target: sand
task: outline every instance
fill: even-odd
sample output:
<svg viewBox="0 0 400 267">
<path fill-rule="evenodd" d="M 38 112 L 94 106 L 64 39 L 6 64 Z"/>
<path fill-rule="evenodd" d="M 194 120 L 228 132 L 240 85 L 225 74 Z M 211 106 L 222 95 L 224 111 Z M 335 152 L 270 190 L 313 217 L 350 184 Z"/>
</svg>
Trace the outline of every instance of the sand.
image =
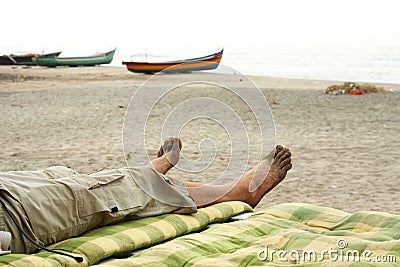
<svg viewBox="0 0 400 267">
<path fill-rule="evenodd" d="M 325 94 L 324 90 L 329 85 L 343 83 L 339 81 L 326 81 L 287 79 L 264 77 L 251 77 L 268 100 L 276 124 L 276 142 L 288 146 L 293 153 L 293 168 L 282 183 L 264 197 L 257 209 L 280 203 L 293 202 L 303 202 L 336 208 L 350 212 L 365 210 L 383 211 L 400 214 L 399 186 L 400 172 L 400 85 L 382 84 L 389 92 L 382 94 L 368 94 L 360 96 L 345 95 L 335 96 Z M 31 68 L 0 66 L 0 133 L 1 137 L 0 166 L 1 171 L 42 169 L 54 165 L 69 166 L 81 172 L 93 172 L 99 170 L 126 166 L 122 146 L 122 130 L 125 113 L 132 95 L 149 76 L 130 73 L 123 67 L 55 68 L 51 69 L 38 67 Z M 182 136 L 185 155 L 198 155 L 198 137 L 215 136 L 215 126 L 203 124 L 200 129 L 190 129 Z M 186 175 L 176 171 L 169 174 L 197 181 L 209 182 L 214 173 L 223 171 L 230 153 L 223 147 L 212 166 L 202 175 Z M 165 112 L 175 105 L 172 98 L 160 112 Z M 155 155 L 158 144 L 152 142 L 148 152 Z M 183 97 L 196 97 L 196 90 L 186 92 Z M 258 140 L 255 132 L 249 132 L 249 140 Z M 158 128 L 154 126 L 155 140 L 160 139 Z M 250 115 L 243 111 L 244 121 L 250 121 Z M 224 140 L 215 140 L 216 144 L 227 144 Z"/>
</svg>

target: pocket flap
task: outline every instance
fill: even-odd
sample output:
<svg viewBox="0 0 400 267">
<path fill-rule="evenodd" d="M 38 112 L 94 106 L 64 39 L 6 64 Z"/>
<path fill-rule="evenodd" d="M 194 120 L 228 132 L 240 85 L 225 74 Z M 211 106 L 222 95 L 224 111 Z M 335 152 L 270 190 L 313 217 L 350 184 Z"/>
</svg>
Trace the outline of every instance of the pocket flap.
<svg viewBox="0 0 400 267">
<path fill-rule="evenodd" d="M 121 172 L 117 170 L 104 170 L 106 171 L 102 171 L 91 174 L 89 176 L 97 181 L 97 183 L 93 185 L 88 189 L 91 189 L 95 188 L 98 186 L 112 183 L 117 181 L 124 177 L 124 174 Z"/>
</svg>

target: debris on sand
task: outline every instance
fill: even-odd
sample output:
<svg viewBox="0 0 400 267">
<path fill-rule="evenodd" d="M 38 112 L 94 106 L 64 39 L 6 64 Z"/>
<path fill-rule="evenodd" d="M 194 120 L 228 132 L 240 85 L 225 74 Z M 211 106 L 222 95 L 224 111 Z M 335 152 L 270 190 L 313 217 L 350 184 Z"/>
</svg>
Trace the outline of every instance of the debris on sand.
<svg viewBox="0 0 400 267">
<path fill-rule="evenodd" d="M 326 94 L 338 95 L 349 94 L 357 95 L 361 94 L 370 93 L 384 93 L 388 91 L 385 88 L 376 86 L 371 84 L 358 83 L 352 82 L 346 82 L 342 85 L 332 85 L 328 87 L 325 91 Z"/>
</svg>

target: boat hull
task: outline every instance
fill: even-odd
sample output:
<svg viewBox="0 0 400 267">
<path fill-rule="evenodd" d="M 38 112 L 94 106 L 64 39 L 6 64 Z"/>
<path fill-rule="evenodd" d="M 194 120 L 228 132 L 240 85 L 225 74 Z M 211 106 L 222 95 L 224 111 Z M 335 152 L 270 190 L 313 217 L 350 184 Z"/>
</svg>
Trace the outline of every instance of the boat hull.
<svg viewBox="0 0 400 267">
<path fill-rule="evenodd" d="M 106 53 L 92 56 L 82 57 L 63 57 L 65 58 L 60 57 L 48 58 L 42 57 L 36 58 L 36 64 L 40 66 L 52 67 L 63 66 L 92 66 L 104 64 L 108 64 L 112 62 L 115 51 L 115 49 Z"/>
<path fill-rule="evenodd" d="M 57 57 L 62 52 L 54 52 L 56 53 L 40 54 L 35 54 L 15 55 L 8 55 L 0 56 L 0 65 L 36 65 L 35 58 L 40 57 L 47 57 L 45 58 Z"/>
<path fill-rule="evenodd" d="M 140 62 L 121 62 L 126 66 L 129 71 L 136 73 L 140 73 L 151 74 L 162 71 L 168 73 L 175 73 L 196 71 L 216 69 L 218 67 L 223 55 L 223 49 L 220 52 L 203 57 L 196 58 L 177 61 L 156 63 Z"/>
</svg>

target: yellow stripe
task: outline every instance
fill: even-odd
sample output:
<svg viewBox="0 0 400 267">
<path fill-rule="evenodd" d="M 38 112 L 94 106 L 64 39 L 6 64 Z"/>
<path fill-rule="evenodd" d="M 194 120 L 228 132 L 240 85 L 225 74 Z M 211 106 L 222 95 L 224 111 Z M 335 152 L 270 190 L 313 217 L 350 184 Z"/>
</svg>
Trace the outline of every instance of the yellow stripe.
<svg viewBox="0 0 400 267">
<path fill-rule="evenodd" d="M 153 223 L 149 224 L 154 227 L 155 227 L 162 232 L 165 237 L 173 237 L 177 235 L 176 229 L 169 223 L 161 220 L 162 221 L 160 221 Z"/>
<path fill-rule="evenodd" d="M 327 208 L 321 214 L 305 223 L 306 226 L 314 228 L 313 229 L 313 231 L 320 233 L 327 230 L 331 229 L 334 226 L 341 220 L 345 217 L 349 215 L 350 214 L 336 209 Z"/>
<path fill-rule="evenodd" d="M 200 227 L 200 223 L 198 219 L 190 215 L 178 215 L 178 214 L 174 216 L 180 217 L 181 220 L 184 221 L 184 222 L 189 230 Z"/>
<path fill-rule="evenodd" d="M 360 222 L 358 223 L 357 223 L 352 231 L 354 233 L 366 233 L 370 236 L 374 235 L 374 234 L 382 229 L 382 227 L 378 226 L 376 226 L 374 227 L 364 223 Z"/>
<path fill-rule="evenodd" d="M 48 267 L 61 266 L 71 266 L 69 267 L 78 266 L 85 266 L 84 264 L 82 265 L 78 264 L 76 261 L 69 257 L 65 256 L 63 256 L 55 255 L 48 258 L 44 258 L 32 255 L 32 256 L 25 257 L 21 259 L 10 262 L 13 266 L 38 266 L 45 267 L 50 266 Z"/>
<path fill-rule="evenodd" d="M 291 218 L 292 216 L 292 214 L 287 212 L 276 209 L 271 209 L 269 210 L 265 213 L 263 214 L 268 214 L 277 218 L 281 219 L 285 219 L 287 220 Z"/>
<path fill-rule="evenodd" d="M 88 250 L 94 245 L 98 246 L 99 247 L 103 250 L 104 254 L 108 256 L 113 254 L 113 252 L 121 250 L 119 244 L 107 236 L 105 237 L 97 238 L 97 239 L 89 241 L 80 246 L 79 249 L 82 251 Z M 87 246 L 87 250 L 86 248 Z"/>
<path fill-rule="evenodd" d="M 126 230 L 118 233 L 118 234 L 122 234 L 131 239 L 135 243 L 135 247 L 138 247 L 147 245 L 151 244 L 151 241 L 147 233 L 140 229 L 136 229 L 134 228 L 132 229 Z M 110 251 L 114 249 L 113 245 L 109 248 L 108 249 L 109 244 L 107 243 L 109 240 L 111 244 L 116 242 L 111 242 L 112 240 L 108 239 L 106 243 L 105 240 L 107 240 L 107 235 L 106 237 L 98 238 L 91 241 L 89 241 L 76 248 L 73 252 L 78 253 L 81 251 L 90 251 L 90 250 L 87 246 L 90 244 L 95 244 L 99 246 L 105 251 Z M 119 245 L 115 246 L 119 249 L 120 249 Z M 97 241 L 100 240 L 99 242 Z"/>
</svg>

